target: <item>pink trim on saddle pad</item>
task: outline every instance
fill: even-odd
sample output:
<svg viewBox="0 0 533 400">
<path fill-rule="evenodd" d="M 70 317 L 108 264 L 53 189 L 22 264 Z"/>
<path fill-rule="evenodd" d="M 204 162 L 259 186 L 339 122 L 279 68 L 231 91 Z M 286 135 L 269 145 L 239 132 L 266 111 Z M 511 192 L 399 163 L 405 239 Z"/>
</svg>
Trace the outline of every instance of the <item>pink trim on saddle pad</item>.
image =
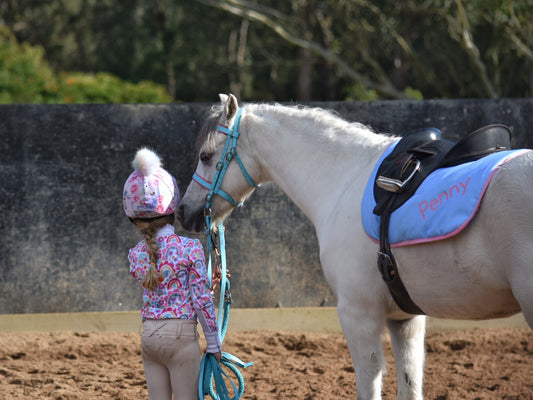
<svg viewBox="0 0 533 400">
<path fill-rule="evenodd" d="M 530 150 L 526 149 L 497 152 L 475 161 L 436 170 L 424 180 L 414 195 L 391 215 L 389 233 L 390 247 L 399 247 L 441 240 L 454 236 L 463 230 L 473 218 L 478 210 L 482 199 L 493 176 L 500 167 L 512 159 Z M 363 198 L 361 209 L 363 226 L 368 236 L 374 241 L 379 243 L 380 217 L 372 213 L 376 204 L 373 192 L 377 171 L 382 161 L 395 147 L 395 143 L 386 150 L 377 164 L 367 184 Z"/>
</svg>

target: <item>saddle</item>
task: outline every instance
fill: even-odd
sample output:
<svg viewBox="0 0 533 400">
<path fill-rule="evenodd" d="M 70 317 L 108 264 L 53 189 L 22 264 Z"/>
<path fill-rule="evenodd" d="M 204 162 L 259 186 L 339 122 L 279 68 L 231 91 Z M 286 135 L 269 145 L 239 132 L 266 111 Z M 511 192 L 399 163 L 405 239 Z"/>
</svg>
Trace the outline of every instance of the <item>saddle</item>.
<svg viewBox="0 0 533 400">
<path fill-rule="evenodd" d="M 377 172 L 377 178 L 374 184 L 374 195 L 376 203 L 373 213 L 381 216 L 380 229 L 380 250 L 378 254 L 378 268 L 393 298 L 401 309 L 408 313 L 421 315 L 425 314 L 412 300 L 406 290 L 400 278 L 395 260 L 392 254 L 389 241 L 389 223 L 392 212 L 405 203 L 414 193 L 427 176 L 439 168 L 449 167 L 476 160 L 495 152 L 511 149 L 511 134 L 509 129 L 502 125 L 490 125 L 481 128 L 461 138 L 458 142 L 442 139 L 440 130 L 433 128 L 425 128 L 413 131 L 402 138 L 391 153 L 384 159 Z"/>
</svg>

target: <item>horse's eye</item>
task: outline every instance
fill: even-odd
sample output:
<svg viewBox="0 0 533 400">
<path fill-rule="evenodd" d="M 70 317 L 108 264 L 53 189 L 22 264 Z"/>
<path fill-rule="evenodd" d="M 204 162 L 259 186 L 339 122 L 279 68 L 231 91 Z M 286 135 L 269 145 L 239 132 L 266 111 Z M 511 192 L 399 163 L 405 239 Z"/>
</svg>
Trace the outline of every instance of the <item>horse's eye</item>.
<svg viewBox="0 0 533 400">
<path fill-rule="evenodd" d="M 213 154 L 209 152 L 202 151 L 200 155 L 200 160 L 205 163 L 209 162 L 211 159 Z"/>
</svg>

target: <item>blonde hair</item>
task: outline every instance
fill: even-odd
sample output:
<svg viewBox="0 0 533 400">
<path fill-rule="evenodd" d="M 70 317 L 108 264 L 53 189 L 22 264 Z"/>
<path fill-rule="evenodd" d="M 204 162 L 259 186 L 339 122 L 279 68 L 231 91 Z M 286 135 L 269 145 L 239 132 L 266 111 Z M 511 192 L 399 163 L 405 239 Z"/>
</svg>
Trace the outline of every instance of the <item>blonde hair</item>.
<svg viewBox="0 0 533 400">
<path fill-rule="evenodd" d="M 174 214 L 170 214 L 159 217 L 151 218 L 133 218 L 131 220 L 136 226 L 139 231 L 144 235 L 151 266 L 144 276 L 141 284 L 145 288 L 154 292 L 163 279 L 162 275 L 157 271 L 158 253 L 159 247 L 156 241 L 156 232 L 167 224 L 173 224 L 174 220 Z"/>
</svg>

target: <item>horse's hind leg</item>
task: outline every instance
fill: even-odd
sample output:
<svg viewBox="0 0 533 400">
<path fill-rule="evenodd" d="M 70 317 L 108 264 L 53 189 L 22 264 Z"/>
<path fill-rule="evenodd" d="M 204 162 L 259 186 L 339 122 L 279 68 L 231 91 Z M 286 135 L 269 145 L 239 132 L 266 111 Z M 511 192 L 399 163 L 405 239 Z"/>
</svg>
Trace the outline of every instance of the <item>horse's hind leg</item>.
<svg viewBox="0 0 533 400">
<path fill-rule="evenodd" d="M 515 297 L 519 303 L 523 314 L 527 323 L 532 330 L 533 328 L 533 277 L 524 276 L 527 274 L 522 274 L 522 280 L 513 286 L 513 292 Z"/>
<path fill-rule="evenodd" d="M 422 391 L 424 360 L 425 316 L 418 316 L 410 319 L 397 321 L 395 320 L 388 320 L 387 325 L 390 333 L 396 368 L 398 387 L 397 400 L 422 400 Z"/>
</svg>

